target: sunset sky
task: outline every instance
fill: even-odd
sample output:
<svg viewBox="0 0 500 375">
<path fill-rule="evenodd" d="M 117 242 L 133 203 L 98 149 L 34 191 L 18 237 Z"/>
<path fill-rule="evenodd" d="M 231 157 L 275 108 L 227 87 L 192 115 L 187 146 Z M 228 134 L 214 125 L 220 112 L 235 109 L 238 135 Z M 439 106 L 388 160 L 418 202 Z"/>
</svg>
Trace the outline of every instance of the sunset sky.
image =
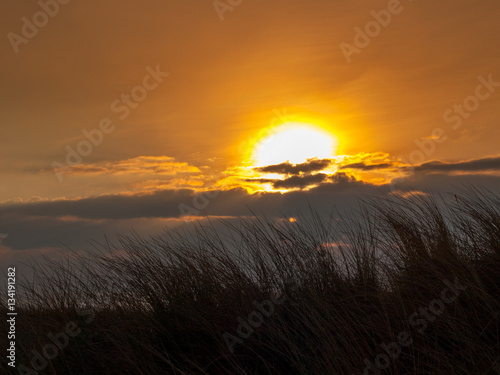
<svg viewBox="0 0 500 375">
<path fill-rule="evenodd" d="M 500 186 L 500 3 L 495 0 L 415 0 L 365 1 L 305 0 L 181 1 L 164 0 L 91 2 L 45 0 L 4 2 L 1 14 L 0 157 L 0 232 L 2 264 L 22 260 L 27 255 L 58 253 L 66 245 L 78 252 L 91 239 L 98 240 L 134 229 L 141 234 L 158 232 L 165 227 L 189 226 L 196 217 L 232 218 L 249 214 L 249 208 L 265 215 L 295 215 L 310 205 L 321 209 L 348 208 L 361 196 L 433 192 L 446 193 L 465 183 L 496 189 Z"/>
</svg>

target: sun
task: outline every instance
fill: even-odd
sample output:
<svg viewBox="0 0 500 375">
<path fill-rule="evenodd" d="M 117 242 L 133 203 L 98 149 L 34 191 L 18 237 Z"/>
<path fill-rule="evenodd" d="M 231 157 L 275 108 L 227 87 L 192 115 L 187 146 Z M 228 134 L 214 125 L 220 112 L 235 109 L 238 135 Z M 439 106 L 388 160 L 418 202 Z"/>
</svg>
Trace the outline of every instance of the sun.
<svg viewBox="0 0 500 375">
<path fill-rule="evenodd" d="M 269 133 L 256 143 L 252 154 L 253 165 L 258 167 L 279 164 L 287 161 L 293 164 L 303 163 L 312 158 L 325 159 L 334 157 L 337 149 L 338 141 L 336 137 L 322 128 L 311 124 L 296 122 L 288 122 L 271 129 Z"/>
</svg>

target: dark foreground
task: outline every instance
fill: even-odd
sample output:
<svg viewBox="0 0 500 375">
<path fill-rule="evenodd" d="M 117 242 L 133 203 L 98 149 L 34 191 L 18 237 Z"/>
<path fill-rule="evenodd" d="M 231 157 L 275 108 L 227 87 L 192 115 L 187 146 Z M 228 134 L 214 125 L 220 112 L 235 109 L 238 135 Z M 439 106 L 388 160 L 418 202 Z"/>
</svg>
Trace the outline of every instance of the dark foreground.
<svg viewBox="0 0 500 375">
<path fill-rule="evenodd" d="M 34 283 L 25 283 L 18 292 L 18 311 L 16 339 L 16 369 L 9 368 L 6 357 L 2 354 L 2 368 L 10 369 L 12 374 L 261 374 L 475 374 L 479 375 L 500 374 L 500 198 L 493 193 L 468 189 L 446 206 L 426 196 L 364 204 L 364 209 L 350 217 L 334 215 L 329 219 L 315 217 L 293 223 L 247 219 L 235 226 L 229 225 L 224 235 L 203 227 L 194 236 L 167 233 L 161 237 L 145 240 L 134 236 L 122 237 L 119 246 L 103 245 L 98 255 L 89 255 L 78 262 L 36 264 L 37 276 Z M 2 316 L 6 316 L 6 300 L 2 298 Z M 7 326 L 2 324 L 2 343 L 7 334 Z"/>
</svg>

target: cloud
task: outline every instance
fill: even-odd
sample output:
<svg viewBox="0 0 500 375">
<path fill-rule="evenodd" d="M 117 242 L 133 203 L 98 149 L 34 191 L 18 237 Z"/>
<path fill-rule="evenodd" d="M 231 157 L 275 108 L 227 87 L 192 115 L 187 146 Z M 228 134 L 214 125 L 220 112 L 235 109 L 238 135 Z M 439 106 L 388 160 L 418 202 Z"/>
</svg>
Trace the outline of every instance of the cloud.
<svg viewBox="0 0 500 375">
<path fill-rule="evenodd" d="M 149 173 L 157 175 L 174 175 L 182 173 L 200 173 L 201 171 L 196 167 L 184 162 L 177 162 L 174 158 L 166 156 L 141 156 L 133 158 L 117 161 L 103 162 L 91 164 L 82 164 L 71 167 L 60 168 L 60 172 L 66 174 L 147 174 Z"/>
<path fill-rule="evenodd" d="M 156 233 L 166 226 L 188 225 L 183 219 L 179 206 L 183 204 L 192 207 L 198 217 L 236 217 L 249 215 L 250 210 L 258 215 L 276 217 L 285 213 L 292 216 L 300 212 L 307 212 L 311 209 L 320 211 L 329 210 L 336 206 L 339 210 L 348 209 L 357 203 L 360 197 L 382 197 L 396 190 L 401 196 L 428 191 L 444 194 L 453 190 L 453 186 L 468 185 L 483 186 L 497 191 L 500 184 L 500 176 L 493 174 L 457 174 L 452 172 L 461 171 L 472 172 L 498 170 L 500 156 L 453 163 L 435 161 L 421 164 L 413 174 L 407 166 L 399 165 L 400 169 L 407 168 L 407 173 L 395 181 L 394 185 L 370 183 L 347 170 L 329 175 L 322 173 L 289 176 L 283 179 L 256 179 L 261 183 L 270 183 L 277 189 L 292 189 L 287 192 L 262 192 L 250 193 L 242 188 L 220 190 L 218 194 L 211 193 L 208 197 L 194 189 L 166 189 L 137 193 L 111 194 L 73 199 L 49 199 L 11 202 L 0 204 L 0 227 L 2 233 L 8 233 L 2 244 L 13 249 L 23 249 L 61 246 L 61 242 L 73 248 L 85 247 L 88 239 L 102 238 L 103 234 L 125 233 L 134 228 L 140 233 Z M 196 206 L 206 201 L 202 208 Z M 372 165 L 366 159 L 366 165 Z"/>
<path fill-rule="evenodd" d="M 351 176 L 346 173 L 342 172 L 338 172 L 331 176 L 330 175 L 330 180 L 334 183 L 338 184 L 341 183 L 355 183 L 359 182 L 362 183 L 362 181 L 358 181 L 354 176 Z"/>
<path fill-rule="evenodd" d="M 356 163 L 350 164 L 340 166 L 340 169 L 356 169 L 364 171 L 369 171 L 376 170 L 387 169 L 391 168 L 395 166 L 395 164 L 389 163 L 369 164 L 366 164 L 366 162 L 360 162 Z"/>
<path fill-rule="evenodd" d="M 303 189 L 311 185 L 314 185 L 323 182 L 327 179 L 327 175 L 322 173 L 318 173 L 313 175 L 299 176 L 293 176 L 284 180 L 278 180 L 273 183 L 273 187 L 277 189 L 287 189 L 298 188 Z"/>
<path fill-rule="evenodd" d="M 292 164 L 288 161 L 280 164 L 254 168 L 254 171 L 262 173 L 279 174 L 289 176 L 283 179 L 274 179 L 264 178 L 246 179 L 243 181 L 248 182 L 266 184 L 270 183 L 274 189 L 304 189 L 308 187 L 314 186 L 324 182 L 328 179 L 328 175 L 324 173 L 313 173 L 322 171 L 333 163 L 333 160 L 327 159 L 310 159 L 305 162 L 297 164 Z"/>
<path fill-rule="evenodd" d="M 495 156 L 493 157 L 488 157 L 479 159 L 475 159 L 467 161 L 456 162 L 452 163 L 438 160 L 427 162 L 415 167 L 415 172 L 442 172 L 446 173 L 461 172 L 485 172 L 500 171 L 500 156 Z"/>
<path fill-rule="evenodd" d="M 162 190 L 151 193 L 106 195 L 77 199 L 62 199 L 48 200 L 24 204 L 20 203 L 7 204 L 0 207 L 0 215 L 23 216 L 38 217 L 42 216 L 57 217 L 63 217 L 72 216 L 80 218 L 97 220 L 100 219 L 120 219 L 150 217 L 175 217 L 179 216 L 178 204 L 182 203 L 191 204 L 195 192 L 186 188 L 181 190 Z"/>
<path fill-rule="evenodd" d="M 264 215 L 269 218 L 294 216 L 298 213 L 305 214 L 311 210 L 319 212 L 329 212 L 335 208 L 339 211 L 348 210 L 357 204 L 362 197 L 381 197 L 391 193 L 391 187 L 387 185 L 376 185 L 358 180 L 346 173 L 337 173 L 326 178 L 320 175 L 321 182 L 307 190 L 293 190 L 286 193 L 272 192 L 261 192 L 250 194 L 244 189 L 234 189 L 222 191 L 204 200 L 204 195 L 190 189 L 157 191 L 145 194 L 109 195 L 98 197 L 69 200 L 64 199 L 5 204 L 0 205 L 0 227 L 3 233 L 9 233 L 3 244 L 13 249 L 23 249 L 67 246 L 72 249 L 89 248 L 89 239 L 103 240 L 103 234 L 112 236 L 116 233 L 127 233 L 132 229 L 143 235 L 159 233 L 164 227 L 179 227 L 189 229 L 194 224 L 185 222 L 179 207 L 181 203 L 196 208 L 194 202 L 208 202 L 203 208 L 198 210 L 198 217 L 232 217 L 247 216 L 252 212 L 259 216 Z M 405 192 L 413 192 L 431 191 L 445 195 L 456 186 L 467 184 L 486 187 L 497 191 L 500 184 L 500 177 L 487 175 L 413 174 L 401 180 L 395 186 L 400 196 L 406 196 Z M 284 183 L 296 186 L 311 183 L 298 178 Z"/>
<path fill-rule="evenodd" d="M 332 175 L 328 175 L 323 173 L 319 173 L 301 176 L 293 176 L 283 180 L 277 179 L 267 179 L 263 178 L 259 179 L 247 179 L 244 181 L 264 184 L 271 183 L 274 189 L 304 189 L 307 187 L 313 187 L 323 183 L 331 183 L 335 184 L 346 183 L 353 183 L 360 182 L 355 177 L 343 172 L 339 172 Z"/>
<path fill-rule="evenodd" d="M 328 175 L 322 173 L 318 173 L 313 175 L 297 176 L 293 176 L 282 180 L 278 179 L 267 179 L 263 178 L 257 179 L 247 179 L 244 181 L 248 182 L 264 184 L 271 183 L 274 189 L 303 189 L 309 186 L 316 185 L 325 181 L 328 177 Z"/>
<path fill-rule="evenodd" d="M 304 163 L 294 165 L 289 162 L 273 165 L 262 167 L 254 168 L 255 171 L 265 173 L 274 173 L 292 175 L 298 175 L 302 173 L 309 173 L 322 171 L 332 163 L 332 161 L 328 159 L 311 159 Z"/>
<path fill-rule="evenodd" d="M 241 188 L 220 191 L 207 197 L 192 189 L 162 190 L 145 193 L 118 194 L 74 199 L 61 199 L 15 202 L 0 204 L 0 227 L 4 233 L 10 233 L 4 243 L 14 249 L 25 249 L 66 245 L 71 248 L 89 247 L 88 239 L 102 239 L 103 234 L 125 233 L 134 228 L 139 233 L 157 234 L 165 226 L 193 225 L 185 222 L 179 205 L 183 204 L 193 208 L 200 219 L 207 215 L 211 217 L 237 217 L 249 215 L 250 211 L 271 217 L 281 216 L 280 213 L 289 212 L 290 216 L 313 207 L 319 210 L 326 207 L 343 206 L 354 203 L 357 195 L 376 193 L 376 187 L 357 181 L 342 173 L 334 177 L 321 174 L 302 176 L 294 176 L 282 181 L 269 180 L 279 186 L 299 188 L 317 184 L 309 190 L 294 190 L 283 194 L 279 192 L 260 192 L 252 194 Z M 207 202 L 201 209 L 197 205 L 201 202 Z"/>
<path fill-rule="evenodd" d="M 358 180 L 367 181 L 379 185 L 383 185 L 394 181 L 399 184 L 402 180 L 409 183 L 422 179 L 424 175 L 437 174 L 441 174 L 451 176 L 456 174 L 467 175 L 476 175 L 481 174 L 494 176 L 499 174 L 500 170 L 500 156 L 492 156 L 464 161 L 450 162 L 439 160 L 435 160 L 416 165 L 406 164 L 392 160 L 387 156 L 371 154 L 364 154 L 344 157 L 337 165 L 339 170 L 345 171 L 351 175 L 355 175 Z"/>
<path fill-rule="evenodd" d="M 417 175 L 441 173 L 450 175 L 457 174 L 484 174 L 497 175 L 500 170 L 500 155 L 465 161 L 451 162 L 436 160 L 417 165 L 406 164 L 392 158 L 389 154 L 380 152 L 340 156 L 335 159 L 311 160 L 305 163 L 293 165 L 288 162 L 253 169 L 258 172 L 282 174 L 287 178 L 269 178 L 265 177 L 240 179 L 242 181 L 257 184 L 270 184 L 275 189 L 305 189 L 328 181 L 338 183 L 347 178 L 350 182 L 361 181 L 378 186 L 388 185 L 392 181 L 409 181 Z M 321 171 L 330 166 L 331 171 L 319 173 L 314 172 Z M 338 172 L 333 173 L 336 167 Z"/>
</svg>

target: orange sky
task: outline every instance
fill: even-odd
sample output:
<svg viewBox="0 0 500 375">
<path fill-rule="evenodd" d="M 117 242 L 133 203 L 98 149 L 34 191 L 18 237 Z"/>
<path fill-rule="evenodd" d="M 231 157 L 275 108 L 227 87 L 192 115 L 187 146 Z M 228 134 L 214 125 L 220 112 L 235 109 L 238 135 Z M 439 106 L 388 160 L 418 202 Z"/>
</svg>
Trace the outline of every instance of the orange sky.
<svg viewBox="0 0 500 375">
<path fill-rule="evenodd" d="M 476 89 L 478 76 L 491 74 L 500 81 L 499 23 L 500 7 L 496 1 L 401 1 L 401 12 L 393 15 L 390 23 L 348 64 L 339 46 L 342 42 L 353 44 L 356 26 L 363 28 L 373 17 L 369 12 L 387 9 L 388 1 L 351 2 L 345 1 L 245 1 L 220 20 L 211 2 L 202 3 L 165 1 L 121 2 L 108 0 L 90 5 L 76 1 L 60 6 L 58 14 L 16 53 L 6 36 L 2 44 L 0 120 L 2 124 L 0 142 L 3 182 L 0 191 L 0 200 L 88 196 L 121 190 L 117 185 L 129 190 L 152 177 L 91 175 L 70 175 L 61 184 L 52 172 L 51 162 L 64 160 L 67 146 L 75 147 L 82 138 L 82 130 L 96 128 L 103 117 L 116 121 L 116 129 L 84 159 L 84 164 L 122 162 L 139 157 L 166 157 L 199 170 L 204 180 L 241 163 L 241 144 L 272 121 L 276 111 L 286 110 L 291 115 L 322 121 L 341 140 L 339 153 L 344 155 L 383 152 L 394 158 L 407 157 L 415 147 L 415 140 L 430 136 L 434 128 L 450 126 L 443 121 L 443 113 L 456 102 L 460 103 Z M 499 92 L 483 102 L 459 130 L 448 132 L 450 140 L 440 145 L 427 160 L 437 159 L 457 161 L 496 155 L 498 151 L 498 103 L 500 97 Z M 147 68 L 157 66 L 171 74 L 122 120 L 110 108 L 111 103 L 141 83 Z M 22 16 L 30 18 L 40 9 L 35 2 L 4 4 L 1 27 L 4 36 L 11 32 L 21 34 Z M 186 177 L 183 170 L 172 185 L 199 185 L 196 179 L 184 184 Z"/>
<path fill-rule="evenodd" d="M 500 5 L 497 0 L 417 0 L 351 1 L 245 0 L 220 16 L 211 1 L 200 2 L 167 0 L 78 2 L 71 1 L 54 9 L 54 0 L 43 0 L 55 14 L 30 37 L 26 36 L 25 20 L 45 23 L 39 2 L 21 1 L 3 3 L 1 15 L 0 156 L 0 234 L 8 234 L 0 248 L 0 255 L 15 249 L 50 249 L 59 246 L 57 240 L 76 241 L 78 247 L 86 238 L 132 228 L 144 229 L 184 223 L 179 207 L 184 204 L 192 207 L 198 191 L 220 189 L 197 214 L 204 212 L 219 217 L 234 217 L 248 213 L 245 207 L 302 210 L 304 201 L 345 205 L 353 203 L 355 195 L 393 193 L 405 184 L 421 191 L 432 189 L 444 192 L 451 186 L 469 183 L 500 187 L 499 113 L 500 91 Z M 284 163 L 257 170 L 248 160 L 257 141 L 275 126 L 287 121 L 303 121 L 319 127 L 338 139 L 337 154 L 298 165 Z M 91 132 L 98 141 L 76 166 L 65 168 L 68 147 L 74 150 L 86 139 L 82 132 Z M 289 194 L 251 194 L 238 188 L 285 192 Z M 357 34 L 360 29 L 373 34 L 363 47 Z M 358 50 L 347 58 L 342 49 L 348 44 Z M 373 25 L 377 16 L 385 26 Z"/>
</svg>

